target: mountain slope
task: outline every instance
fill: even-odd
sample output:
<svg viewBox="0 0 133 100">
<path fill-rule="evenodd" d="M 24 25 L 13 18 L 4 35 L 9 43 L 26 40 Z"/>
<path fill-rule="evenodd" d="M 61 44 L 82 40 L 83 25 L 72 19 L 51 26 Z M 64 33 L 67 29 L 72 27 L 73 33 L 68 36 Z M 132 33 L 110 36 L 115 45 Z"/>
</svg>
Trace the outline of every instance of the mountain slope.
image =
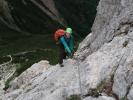
<svg viewBox="0 0 133 100">
<path fill-rule="evenodd" d="M 68 59 L 64 61 L 64 67 L 60 68 L 58 64 L 54 66 L 49 65 L 47 61 L 42 61 L 35 64 L 25 72 L 18 77 L 10 84 L 11 86 L 6 93 L 0 97 L 4 100 L 39 100 L 67 100 L 65 99 L 71 100 L 75 98 L 77 100 L 81 100 L 79 96 L 82 96 L 83 100 L 133 100 L 133 48 L 133 23 L 132 25 L 133 19 L 133 1 L 121 0 L 113 1 L 115 0 L 106 1 L 108 0 L 100 0 L 97 16 L 94 23 L 92 28 L 92 32 L 80 43 L 78 50 L 75 54 L 74 59 Z M 78 70 L 79 67 L 79 72 Z"/>
<path fill-rule="evenodd" d="M 64 28 L 67 26 L 69 26 L 73 28 L 74 31 L 75 29 L 78 33 L 77 35 L 86 36 L 87 33 L 85 32 L 90 31 L 88 27 L 91 27 L 92 24 L 95 16 L 96 11 L 95 9 L 98 3 L 98 1 L 96 0 L 88 0 L 74 1 L 68 0 L 64 2 L 65 1 L 59 0 L 1 0 L 0 5 L 1 10 L 0 13 L 0 24 L 2 24 L 6 25 L 6 29 L 7 28 L 13 29 L 26 34 L 26 33 L 29 34 L 53 34 L 57 28 Z M 75 10 L 75 8 L 77 8 L 80 10 Z M 80 20 L 80 21 L 78 24 L 77 21 Z M 86 18 L 85 16 L 90 16 Z M 77 34 L 74 32 L 75 36 Z M 93 2 L 93 6 L 92 4 Z"/>
</svg>

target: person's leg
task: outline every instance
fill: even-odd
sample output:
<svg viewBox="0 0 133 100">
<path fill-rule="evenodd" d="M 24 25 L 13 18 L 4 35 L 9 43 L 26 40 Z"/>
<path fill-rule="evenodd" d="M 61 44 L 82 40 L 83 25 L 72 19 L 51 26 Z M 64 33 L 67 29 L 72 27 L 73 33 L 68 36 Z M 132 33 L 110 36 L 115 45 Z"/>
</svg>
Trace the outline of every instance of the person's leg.
<svg viewBox="0 0 133 100">
<path fill-rule="evenodd" d="M 64 53 L 65 52 L 64 47 L 61 43 L 59 46 L 59 63 L 61 66 L 62 68 L 63 66 Z"/>
<path fill-rule="evenodd" d="M 67 54 L 64 49 L 63 58 L 64 59 L 66 59 Z"/>
</svg>

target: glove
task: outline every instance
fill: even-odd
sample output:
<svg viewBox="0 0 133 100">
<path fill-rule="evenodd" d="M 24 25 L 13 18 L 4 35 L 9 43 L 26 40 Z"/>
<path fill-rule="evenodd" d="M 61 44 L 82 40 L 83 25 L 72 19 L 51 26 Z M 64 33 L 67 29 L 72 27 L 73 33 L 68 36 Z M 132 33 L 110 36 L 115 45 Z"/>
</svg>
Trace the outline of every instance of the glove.
<svg viewBox="0 0 133 100">
<path fill-rule="evenodd" d="M 73 54 L 71 53 L 69 53 L 68 57 L 71 58 L 73 57 Z"/>
<path fill-rule="evenodd" d="M 78 55 L 76 51 L 74 54 L 74 56 L 77 56 Z"/>
<path fill-rule="evenodd" d="M 75 51 L 73 58 L 73 59 L 78 60 L 79 56 L 80 55 L 76 52 Z"/>
</svg>

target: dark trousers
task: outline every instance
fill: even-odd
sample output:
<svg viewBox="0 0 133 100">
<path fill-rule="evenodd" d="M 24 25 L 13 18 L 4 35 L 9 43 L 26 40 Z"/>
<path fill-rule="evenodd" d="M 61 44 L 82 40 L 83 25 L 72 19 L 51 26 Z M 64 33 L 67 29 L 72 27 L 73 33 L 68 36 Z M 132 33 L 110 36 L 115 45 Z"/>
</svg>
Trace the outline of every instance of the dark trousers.
<svg viewBox="0 0 133 100">
<path fill-rule="evenodd" d="M 61 44 L 57 45 L 59 46 L 59 64 L 62 64 L 63 63 L 63 59 L 66 59 L 67 53 L 66 54 L 65 49 L 63 45 Z"/>
</svg>

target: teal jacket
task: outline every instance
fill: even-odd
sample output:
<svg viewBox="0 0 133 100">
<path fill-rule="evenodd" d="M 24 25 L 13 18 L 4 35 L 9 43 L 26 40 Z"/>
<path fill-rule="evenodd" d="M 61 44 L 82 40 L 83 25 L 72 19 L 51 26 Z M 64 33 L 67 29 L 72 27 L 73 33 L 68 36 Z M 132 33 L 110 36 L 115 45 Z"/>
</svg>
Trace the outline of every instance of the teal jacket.
<svg viewBox="0 0 133 100">
<path fill-rule="evenodd" d="M 65 49 L 68 53 L 69 54 L 71 55 L 73 52 L 73 36 L 71 35 L 69 39 L 64 36 L 63 35 L 60 39 L 60 43 L 62 43 Z"/>
</svg>

